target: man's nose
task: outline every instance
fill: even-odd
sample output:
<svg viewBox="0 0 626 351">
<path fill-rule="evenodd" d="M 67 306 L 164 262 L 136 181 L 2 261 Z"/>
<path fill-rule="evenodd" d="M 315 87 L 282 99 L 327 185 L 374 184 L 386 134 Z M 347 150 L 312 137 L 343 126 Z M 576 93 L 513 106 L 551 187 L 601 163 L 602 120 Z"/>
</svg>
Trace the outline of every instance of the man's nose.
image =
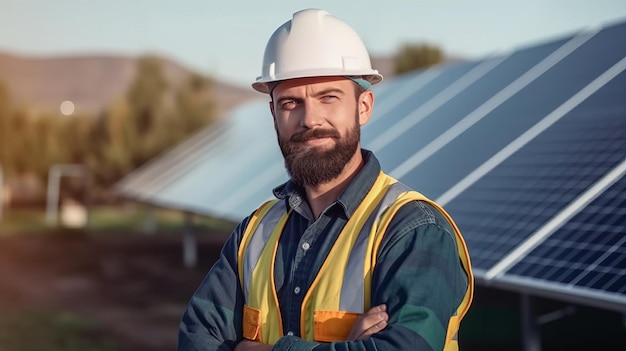
<svg viewBox="0 0 626 351">
<path fill-rule="evenodd" d="M 317 127 L 323 124 L 324 116 L 323 109 L 318 106 L 314 103 L 305 103 L 304 105 L 302 118 L 301 119 L 301 126 L 305 128 L 310 129 Z"/>
</svg>

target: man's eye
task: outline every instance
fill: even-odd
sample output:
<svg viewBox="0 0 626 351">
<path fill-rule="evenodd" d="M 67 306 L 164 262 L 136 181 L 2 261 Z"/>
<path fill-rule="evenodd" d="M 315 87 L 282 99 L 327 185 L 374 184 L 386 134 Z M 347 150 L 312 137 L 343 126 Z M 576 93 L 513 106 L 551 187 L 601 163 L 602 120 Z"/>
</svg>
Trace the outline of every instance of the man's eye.
<svg viewBox="0 0 626 351">
<path fill-rule="evenodd" d="M 339 98 L 336 96 L 330 95 L 326 95 L 322 97 L 322 101 L 327 103 L 330 102 L 334 102 L 334 101 Z"/>
<path fill-rule="evenodd" d="M 296 106 L 296 105 L 295 101 L 291 100 L 287 101 L 285 101 L 281 103 L 281 108 L 285 110 L 290 110 L 295 108 Z"/>
</svg>

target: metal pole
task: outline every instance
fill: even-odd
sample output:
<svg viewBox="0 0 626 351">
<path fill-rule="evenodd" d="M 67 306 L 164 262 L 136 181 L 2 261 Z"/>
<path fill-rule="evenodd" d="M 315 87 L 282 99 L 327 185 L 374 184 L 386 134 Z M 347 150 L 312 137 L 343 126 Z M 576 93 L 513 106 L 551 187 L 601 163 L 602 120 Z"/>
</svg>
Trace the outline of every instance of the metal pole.
<svg viewBox="0 0 626 351">
<path fill-rule="evenodd" d="M 91 215 L 92 209 L 92 198 L 91 193 L 92 185 L 92 177 L 91 173 L 85 167 L 85 187 L 83 197 L 84 205 L 85 203 L 86 215 L 85 228 L 88 229 L 90 228 L 92 213 Z"/>
<path fill-rule="evenodd" d="M 1 164 L 0 166 L 0 222 L 2 221 L 3 217 L 4 197 L 4 185 L 3 170 Z"/>
<path fill-rule="evenodd" d="M 148 205 L 144 216 L 143 228 L 143 232 L 146 234 L 151 234 L 151 235 L 156 233 L 157 227 L 154 210 L 154 206 Z"/>
<path fill-rule="evenodd" d="M 537 322 L 537 314 L 536 307 L 532 298 L 532 297 L 527 294 L 521 294 L 521 307 L 522 329 L 522 349 L 525 351 L 541 351 L 541 344 L 539 324 Z"/>
<path fill-rule="evenodd" d="M 55 225 L 58 217 L 59 187 L 60 183 L 59 167 L 56 165 L 52 165 L 49 171 L 48 182 L 47 194 L 46 215 L 46 225 Z"/>
<path fill-rule="evenodd" d="M 182 242 L 183 246 L 183 259 L 185 267 L 192 268 L 196 266 L 197 262 L 197 242 L 195 233 L 192 222 L 193 218 L 193 214 L 186 212 L 184 214 L 184 225 Z"/>
<path fill-rule="evenodd" d="M 71 165 L 58 164 L 50 167 L 48 181 L 46 208 L 46 225 L 54 225 L 57 223 L 59 208 L 60 184 L 60 179 L 63 175 L 72 176 L 82 176 L 88 178 L 89 176 L 84 165 Z M 86 187 L 90 187 L 89 178 L 86 181 Z M 84 191 L 89 191 L 89 188 Z M 87 213 L 87 218 L 90 216 Z"/>
</svg>

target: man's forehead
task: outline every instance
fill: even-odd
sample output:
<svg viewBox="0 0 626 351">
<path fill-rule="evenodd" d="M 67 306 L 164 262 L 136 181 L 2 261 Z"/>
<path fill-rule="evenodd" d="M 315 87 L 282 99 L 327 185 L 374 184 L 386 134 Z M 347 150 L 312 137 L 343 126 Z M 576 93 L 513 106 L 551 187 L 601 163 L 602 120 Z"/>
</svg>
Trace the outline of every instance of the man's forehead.
<svg viewBox="0 0 626 351">
<path fill-rule="evenodd" d="M 313 77 L 297 78 L 278 82 L 273 88 L 273 95 L 289 92 L 293 92 L 307 89 L 318 90 L 330 88 L 334 88 L 344 90 L 348 89 L 352 85 L 352 81 L 346 77 L 338 76 L 331 76 L 327 77 Z"/>
</svg>

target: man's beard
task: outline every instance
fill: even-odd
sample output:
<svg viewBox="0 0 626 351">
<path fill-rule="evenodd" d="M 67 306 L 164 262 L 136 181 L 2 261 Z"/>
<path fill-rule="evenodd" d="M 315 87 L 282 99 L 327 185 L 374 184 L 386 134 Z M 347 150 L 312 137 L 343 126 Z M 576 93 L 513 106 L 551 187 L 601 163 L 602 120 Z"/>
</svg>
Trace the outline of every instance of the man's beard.
<svg viewBox="0 0 626 351">
<path fill-rule="evenodd" d="M 278 141 L 285 160 L 285 166 L 293 182 L 301 186 L 309 186 L 313 187 L 330 182 L 339 176 L 348 162 L 354 155 L 358 147 L 360 139 L 360 127 L 357 121 L 353 127 L 348 130 L 343 139 L 336 129 L 311 129 L 294 135 L 288 140 L 278 135 Z M 300 143 L 313 138 L 323 138 L 328 137 L 335 139 L 335 144 L 332 148 L 318 147 L 308 147 Z"/>
</svg>

